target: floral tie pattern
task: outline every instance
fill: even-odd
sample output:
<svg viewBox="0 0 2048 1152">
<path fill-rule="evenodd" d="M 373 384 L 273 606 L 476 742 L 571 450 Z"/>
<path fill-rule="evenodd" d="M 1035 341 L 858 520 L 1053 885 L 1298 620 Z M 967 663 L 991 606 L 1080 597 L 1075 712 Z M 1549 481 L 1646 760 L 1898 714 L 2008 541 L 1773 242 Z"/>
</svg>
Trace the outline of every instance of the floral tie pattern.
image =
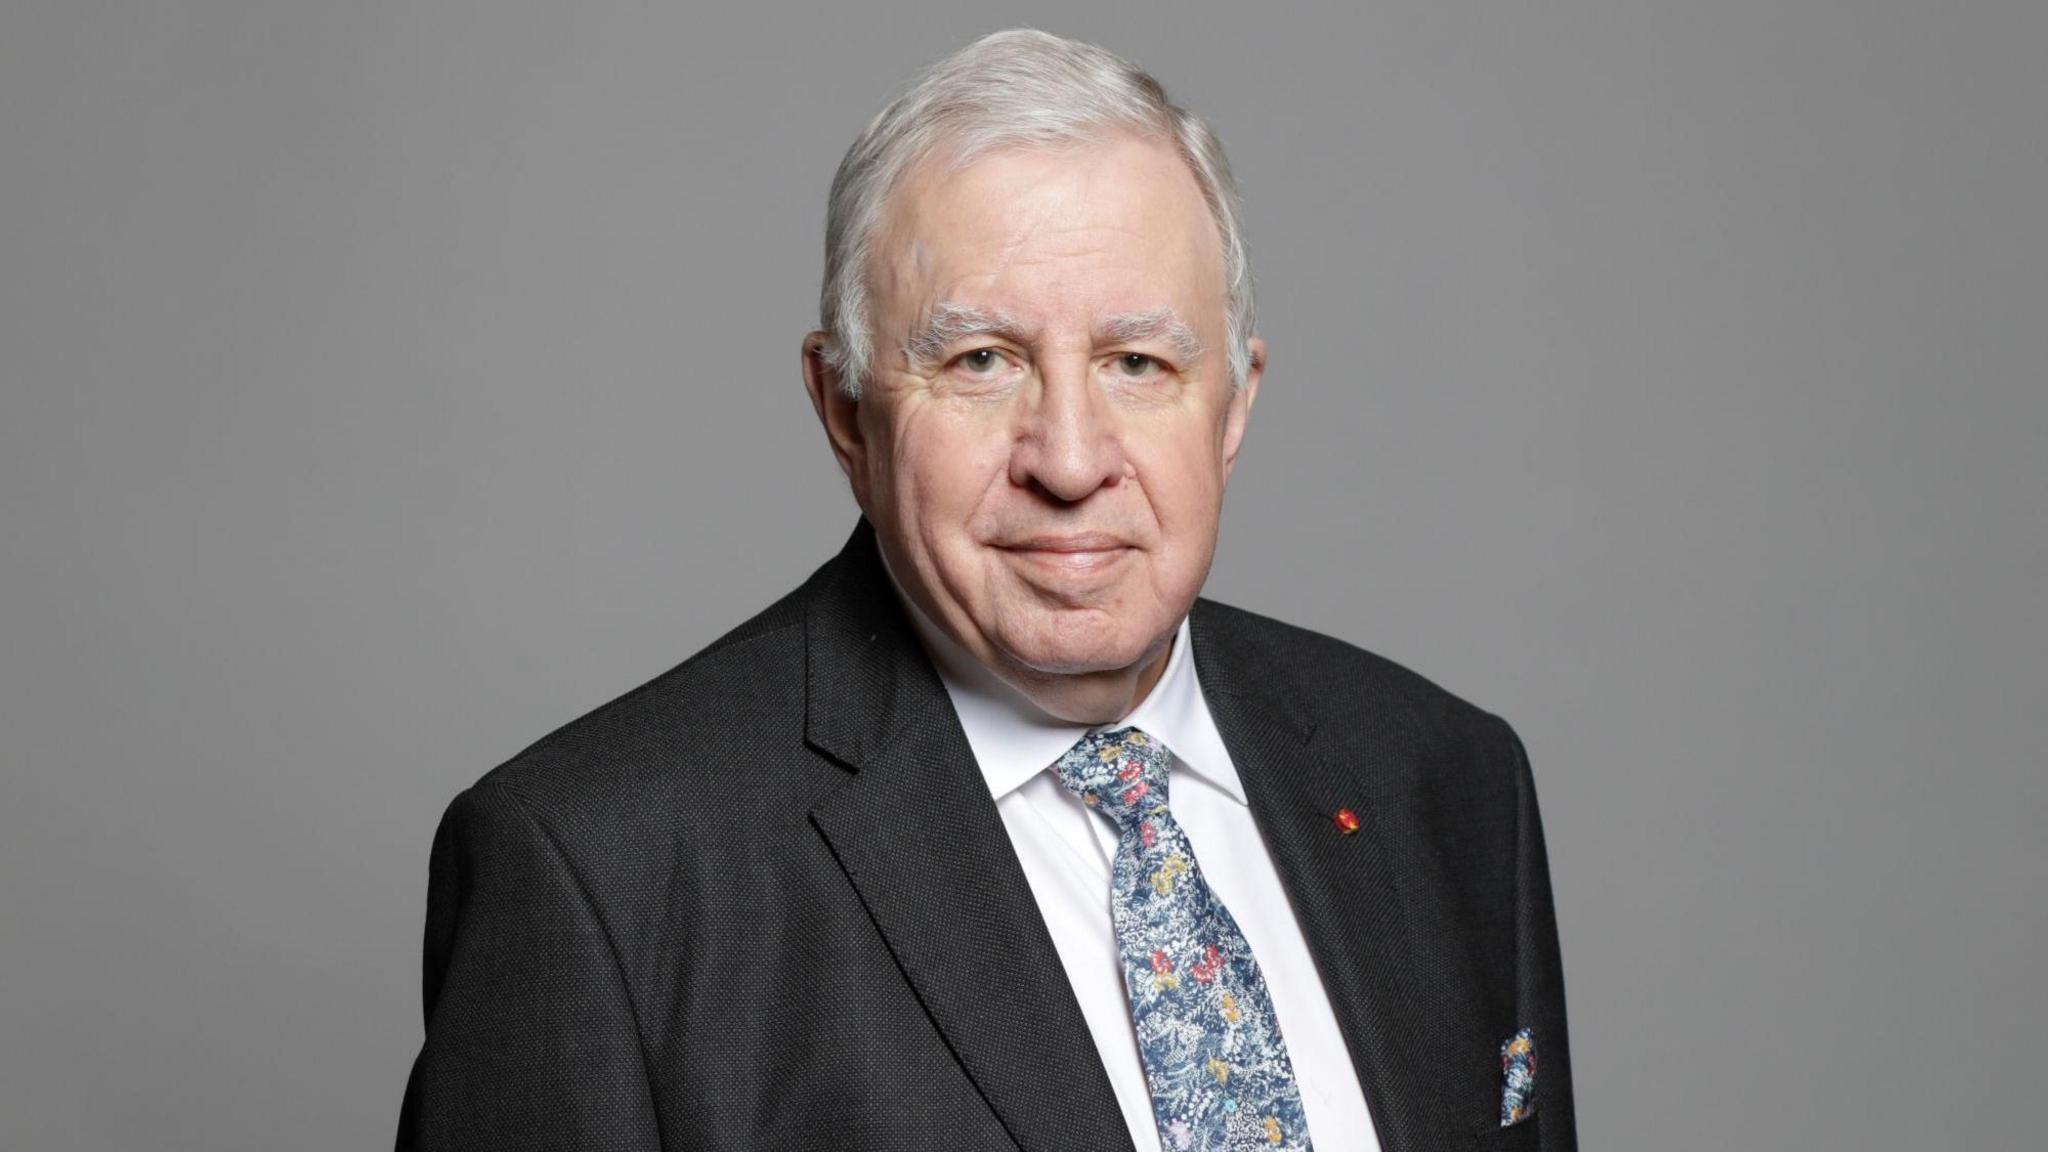
<svg viewBox="0 0 2048 1152">
<path fill-rule="evenodd" d="M 1112 869 L 1112 907 L 1127 992 L 1163 1145 L 1170 1150 L 1274 1150 L 1311 1152 L 1300 1095 L 1260 969 L 1233 918 L 1203 880 L 1189 842 L 1169 811 L 1167 780 L 1171 752 L 1138 728 L 1129 727 L 1087 735 L 1053 767 L 1065 787 L 1115 823 L 1120 835 Z"/>
</svg>

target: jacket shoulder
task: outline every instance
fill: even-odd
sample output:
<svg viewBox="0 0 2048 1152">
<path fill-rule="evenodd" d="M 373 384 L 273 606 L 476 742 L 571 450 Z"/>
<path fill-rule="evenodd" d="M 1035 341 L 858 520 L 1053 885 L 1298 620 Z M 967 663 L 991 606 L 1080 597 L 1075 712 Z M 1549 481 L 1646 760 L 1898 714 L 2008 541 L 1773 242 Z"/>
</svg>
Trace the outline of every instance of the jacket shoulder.
<svg viewBox="0 0 2048 1152">
<path fill-rule="evenodd" d="M 1432 743 L 1498 740 L 1508 727 L 1500 718 L 1406 666 L 1348 641 L 1240 608 L 1204 599 L 1196 605 L 1207 634 L 1225 652 L 1241 652 L 1285 681 L 1286 690 L 1322 720 L 1384 728 L 1391 718 L 1403 717 L 1422 728 Z"/>
<path fill-rule="evenodd" d="M 480 778 L 477 787 L 505 789 L 520 796 L 545 823 L 603 823 L 621 817 L 661 793 L 692 792 L 714 805 L 744 784 L 737 767 L 770 746 L 786 749 L 801 741 L 804 666 L 803 627 L 806 586 L 798 588 L 662 674 L 553 730 Z M 751 745 L 754 756 L 736 754 Z"/>
</svg>

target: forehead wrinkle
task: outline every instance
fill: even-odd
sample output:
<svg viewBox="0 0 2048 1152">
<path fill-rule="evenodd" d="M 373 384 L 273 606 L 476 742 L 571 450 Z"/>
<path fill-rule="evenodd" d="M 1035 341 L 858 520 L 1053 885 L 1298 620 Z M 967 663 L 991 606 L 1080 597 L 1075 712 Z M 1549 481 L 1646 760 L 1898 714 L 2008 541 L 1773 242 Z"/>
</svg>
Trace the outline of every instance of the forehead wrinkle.
<svg viewBox="0 0 2048 1152">
<path fill-rule="evenodd" d="M 1062 195 L 1052 195 L 1041 200 L 1034 216 L 1002 244 L 991 275 L 998 278 L 1016 262 L 1021 254 L 1047 225 L 1054 215 L 1066 207 L 1066 197 Z"/>
<path fill-rule="evenodd" d="M 1122 343 L 1156 339 L 1169 343 L 1184 360 L 1198 360 L 1203 350 L 1201 342 L 1191 327 L 1168 305 L 1148 310 L 1114 314 L 1103 319 L 1097 326 L 1096 337 L 1102 343 Z"/>
</svg>

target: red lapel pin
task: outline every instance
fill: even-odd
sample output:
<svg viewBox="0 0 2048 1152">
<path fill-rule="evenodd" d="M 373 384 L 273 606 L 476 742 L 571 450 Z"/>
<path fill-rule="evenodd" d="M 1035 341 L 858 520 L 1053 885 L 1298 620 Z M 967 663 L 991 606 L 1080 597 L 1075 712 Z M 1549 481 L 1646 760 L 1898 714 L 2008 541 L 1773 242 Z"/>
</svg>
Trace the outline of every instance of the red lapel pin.
<svg viewBox="0 0 2048 1152">
<path fill-rule="evenodd" d="M 1341 833 L 1348 836 L 1356 833 L 1360 827 L 1360 822 L 1357 816 L 1348 808 L 1339 807 L 1333 815 L 1332 819 L 1335 825 Z"/>
</svg>

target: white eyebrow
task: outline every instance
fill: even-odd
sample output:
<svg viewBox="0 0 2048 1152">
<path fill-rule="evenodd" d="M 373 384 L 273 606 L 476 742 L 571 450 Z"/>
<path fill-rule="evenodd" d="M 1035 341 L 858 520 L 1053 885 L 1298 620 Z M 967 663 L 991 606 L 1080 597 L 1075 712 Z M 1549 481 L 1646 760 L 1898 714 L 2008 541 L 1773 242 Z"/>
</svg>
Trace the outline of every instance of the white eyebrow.
<svg viewBox="0 0 2048 1152">
<path fill-rule="evenodd" d="M 940 302 L 929 309 L 925 320 L 903 347 L 904 355 L 913 367 L 933 366 L 940 361 L 950 345 L 970 337 L 992 334 L 1004 335 L 1020 343 L 1026 343 L 1018 322 L 1008 313 L 949 302 Z"/>
<path fill-rule="evenodd" d="M 1180 319 L 1172 308 L 1164 306 L 1146 311 L 1116 314 L 1106 318 L 1098 325 L 1095 335 L 1099 343 L 1130 343 L 1148 340 L 1161 340 L 1171 345 L 1184 363 L 1199 359 L 1203 350 L 1201 342 L 1190 326 Z"/>
<path fill-rule="evenodd" d="M 948 348 L 960 341 L 981 335 L 999 335 L 1020 344 L 1030 343 L 1030 336 L 1010 313 L 951 302 L 941 302 L 929 308 L 925 320 L 904 344 L 903 353 L 913 367 L 930 367 L 942 360 Z M 1192 328 L 1169 306 L 1144 311 L 1113 314 L 1100 320 L 1092 336 L 1098 343 L 1123 344 L 1157 339 L 1168 343 L 1184 363 L 1199 359 L 1204 347 Z"/>
</svg>

